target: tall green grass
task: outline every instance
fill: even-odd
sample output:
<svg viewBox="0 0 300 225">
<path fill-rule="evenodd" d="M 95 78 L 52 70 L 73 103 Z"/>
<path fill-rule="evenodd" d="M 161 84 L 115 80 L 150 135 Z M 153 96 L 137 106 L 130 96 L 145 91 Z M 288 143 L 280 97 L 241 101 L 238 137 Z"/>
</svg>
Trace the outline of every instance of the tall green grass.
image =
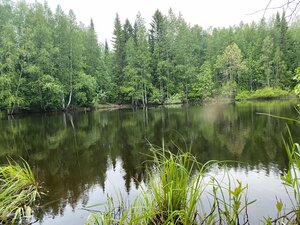
<svg viewBox="0 0 300 225">
<path fill-rule="evenodd" d="M 124 204 L 125 201 L 119 198 L 116 203 L 110 196 L 105 205 L 105 211 L 91 214 L 88 219 L 86 225 L 90 225 L 129 224 L 164 225 L 170 224 L 177 225 L 216 224 L 238 224 L 240 217 L 250 204 L 245 196 L 247 187 L 238 182 L 236 186 L 230 181 L 226 184 L 213 178 L 207 179 L 206 173 L 215 162 L 209 162 L 203 165 L 198 162 L 195 157 L 188 152 L 179 152 L 175 154 L 163 148 L 160 149 L 152 148 L 152 161 L 155 165 L 148 171 L 149 180 L 145 187 L 141 187 L 141 193 L 132 204 Z M 206 212 L 202 209 L 201 204 L 202 198 L 207 198 L 207 189 L 211 190 L 208 194 L 211 200 L 212 207 L 210 211 Z"/>
<path fill-rule="evenodd" d="M 283 140 L 289 164 L 287 170 L 281 178 L 282 181 L 285 186 L 291 202 L 292 208 L 290 209 L 285 209 L 282 201 L 277 199 L 276 207 L 277 209 L 277 217 L 273 219 L 269 217 L 265 219 L 265 223 L 269 225 L 274 224 L 300 224 L 300 147 L 299 143 L 294 142 L 292 135 L 288 126 L 287 125 L 288 134 L 288 138 L 283 137 Z M 300 123 L 300 120 L 286 117 L 270 115 L 261 113 L 262 115 L 266 115 L 270 116 L 284 120 L 293 122 Z M 300 115 L 299 109 L 295 108 L 299 115 Z"/>
<path fill-rule="evenodd" d="M 235 100 L 239 101 L 244 100 L 248 100 L 255 99 L 259 100 L 260 99 L 272 99 L 289 98 L 293 97 L 293 94 L 286 90 L 285 90 L 278 88 L 267 87 L 265 88 L 259 89 L 255 91 L 249 91 L 243 90 L 245 91 L 240 91 L 235 98 Z"/>
<path fill-rule="evenodd" d="M 165 224 L 169 222 L 173 224 L 194 224 L 198 216 L 197 205 L 205 186 L 203 180 L 204 174 L 208 164 L 204 165 L 200 165 L 194 157 L 188 152 L 181 152 L 177 155 L 163 149 L 152 149 L 154 165 L 155 165 L 153 173 L 149 172 L 149 190 L 153 199 L 151 199 L 154 204 L 151 206 L 156 209 L 155 211 L 155 215 L 152 219 L 153 224 Z"/>
<path fill-rule="evenodd" d="M 36 181 L 31 169 L 27 162 L 23 161 L 21 165 L 15 162 L 9 161 L 9 165 L 0 167 L 0 220 L 6 224 L 14 224 L 23 222 L 30 219 L 31 213 L 31 208 L 40 196 L 39 187 Z"/>
<path fill-rule="evenodd" d="M 277 201 L 277 208 L 278 214 L 277 218 L 272 221 L 268 218 L 268 222 L 274 222 L 280 224 L 300 224 L 300 145 L 294 142 L 291 134 L 289 128 L 288 129 L 289 135 L 289 139 L 287 140 L 284 139 L 284 143 L 289 162 L 289 166 L 287 170 L 282 177 L 283 184 L 288 188 L 290 188 L 292 192 L 289 196 L 291 203 L 292 207 L 289 211 L 283 210 L 283 204 L 281 201 Z"/>
</svg>

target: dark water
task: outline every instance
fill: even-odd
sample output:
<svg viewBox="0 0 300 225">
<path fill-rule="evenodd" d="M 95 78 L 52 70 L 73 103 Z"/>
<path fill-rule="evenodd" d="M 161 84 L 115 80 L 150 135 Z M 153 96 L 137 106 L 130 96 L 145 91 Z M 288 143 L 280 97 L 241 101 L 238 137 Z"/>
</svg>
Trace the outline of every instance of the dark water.
<svg viewBox="0 0 300 225">
<path fill-rule="evenodd" d="M 70 114 L 25 115 L 12 118 L 3 117 L 0 121 L 0 163 L 5 163 L 8 156 L 15 158 L 21 156 L 32 166 L 37 177 L 49 194 L 42 199 L 41 208 L 34 213 L 42 225 L 59 224 L 84 224 L 88 213 L 82 207 L 102 202 L 106 199 L 106 194 L 112 194 L 119 193 L 131 199 L 138 193 L 137 187 L 146 179 L 143 162 L 148 159 L 143 153 L 149 153 L 149 142 L 160 147 L 163 143 L 175 151 L 174 143 L 184 150 L 192 146 L 192 152 L 201 163 L 212 159 L 221 160 L 234 160 L 239 162 L 229 164 L 230 175 L 249 184 L 249 195 L 251 199 L 257 199 L 254 205 L 250 207 L 249 212 L 256 225 L 265 216 L 273 216 L 276 211 L 276 197 L 288 201 L 285 190 L 281 184 L 280 176 L 287 167 L 287 159 L 283 145 L 282 136 L 287 137 L 286 121 L 256 114 L 262 112 L 296 118 L 297 114 L 293 107 L 298 103 L 294 101 L 273 101 L 271 102 L 251 102 L 226 105 L 191 106 L 180 106 L 164 108 L 153 108 L 134 110 L 130 109 L 126 110 Z M 299 124 L 288 122 L 289 126 L 296 142 L 300 140 L 300 133 Z M 221 176 L 222 172 L 215 168 L 210 173 L 216 176 Z"/>
</svg>

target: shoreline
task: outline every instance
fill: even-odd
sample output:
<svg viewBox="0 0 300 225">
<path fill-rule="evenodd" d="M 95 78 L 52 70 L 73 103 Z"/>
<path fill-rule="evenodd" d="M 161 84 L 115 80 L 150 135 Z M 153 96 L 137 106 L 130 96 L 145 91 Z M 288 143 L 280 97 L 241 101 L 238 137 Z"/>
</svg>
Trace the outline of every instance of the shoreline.
<svg viewBox="0 0 300 225">
<path fill-rule="evenodd" d="M 25 111 L 27 110 L 21 110 L 13 114 L 7 114 L 5 110 L 0 110 L 0 117 L 6 116 L 10 116 L 10 117 L 22 115 L 33 114 L 41 114 L 64 113 L 74 113 L 81 112 L 104 111 L 110 111 L 128 109 L 137 109 L 157 107 L 166 107 L 175 105 L 179 106 L 188 105 L 197 105 L 220 104 L 229 104 L 243 102 L 254 102 L 258 101 L 260 102 L 269 101 L 273 101 L 277 100 L 281 101 L 300 100 L 300 98 L 295 95 L 291 95 L 287 96 L 279 97 L 281 96 L 273 97 L 260 97 L 244 99 L 234 99 L 222 97 L 218 97 L 202 101 L 196 101 L 182 102 L 162 104 L 149 104 L 144 106 L 142 105 L 138 106 L 134 106 L 130 104 L 101 104 L 96 106 L 86 107 L 76 107 L 69 110 L 59 110 L 47 111 L 31 110 Z"/>
</svg>

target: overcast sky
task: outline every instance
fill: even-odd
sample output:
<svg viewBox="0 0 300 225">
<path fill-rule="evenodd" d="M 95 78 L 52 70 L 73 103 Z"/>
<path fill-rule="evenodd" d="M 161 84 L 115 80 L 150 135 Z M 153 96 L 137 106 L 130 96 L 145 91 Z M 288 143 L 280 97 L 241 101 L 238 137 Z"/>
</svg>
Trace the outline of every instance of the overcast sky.
<svg viewBox="0 0 300 225">
<path fill-rule="evenodd" d="M 175 13 L 181 12 L 186 21 L 192 25 L 197 24 L 202 27 L 207 28 L 211 26 L 216 27 L 220 27 L 234 25 L 238 25 L 242 21 L 246 22 L 257 21 L 263 16 L 263 12 L 257 13 L 253 15 L 248 15 L 258 10 L 265 8 L 269 1 L 270 0 L 104 0 L 47 0 L 49 5 L 54 11 L 58 3 L 66 13 L 72 8 L 77 17 L 77 20 L 82 22 L 87 25 L 89 24 L 91 18 L 93 19 L 98 36 L 100 42 L 104 42 L 106 38 L 110 42 L 113 30 L 113 25 L 116 13 L 118 13 L 123 23 L 127 17 L 133 23 L 137 12 L 141 12 L 142 17 L 144 18 L 147 24 L 149 24 L 156 9 L 161 10 L 165 15 L 171 7 Z M 272 0 L 272 7 L 279 5 L 287 0 Z M 27 0 L 27 2 L 34 2 L 34 0 Z M 44 2 L 44 0 L 36 0 L 39 2 Z"/>
</svg>

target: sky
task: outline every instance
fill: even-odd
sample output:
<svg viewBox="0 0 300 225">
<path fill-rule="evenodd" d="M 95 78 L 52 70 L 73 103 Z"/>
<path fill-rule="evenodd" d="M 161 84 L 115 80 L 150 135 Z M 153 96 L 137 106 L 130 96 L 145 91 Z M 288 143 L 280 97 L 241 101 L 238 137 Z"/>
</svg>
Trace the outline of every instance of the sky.
<svg viewBox="0 0 300 225">
<path fill-rule="evenodd" d="M 177 15 L 180 11 L 185 20 L 192 25 L 197 24 L 204 28 L 215 27 L 225 27 L 237 25 L 242 21 L 245 23 L 247 22 L 258 21 L 262 18 L 264 12 L 253 13 L 264 8 L 268 5 L 269 0 L 105 0 L 47 0 L 48 4 L 54 11 L 58 3 L 67 14 L 70 9 L 72 9 L 77 17 L 77 20 L 88 26 L 92 17 L 99 40 L 103 44 L 106 38 L 109 44 L 112 37 L 114 20 L 116 16 L 116 13 L 118 13 L 122 22 L 127 18 L 133 23 L 138 12 L 140 12 L 145 21 L 148 26 L 156 9 L 158 9 L 166 15 L 170 7 Z M 271 7 L 275 7 L 280 5 L 287 0 L 272 0 Z M 272 10 L 269 10 L 266 16 L 270 15 Z M 45 0 L 36 0 L 37 1 L 43 3 Z M 34 2 L 35 0 L 26 0 L 29 2 Z"/>
</svg>

